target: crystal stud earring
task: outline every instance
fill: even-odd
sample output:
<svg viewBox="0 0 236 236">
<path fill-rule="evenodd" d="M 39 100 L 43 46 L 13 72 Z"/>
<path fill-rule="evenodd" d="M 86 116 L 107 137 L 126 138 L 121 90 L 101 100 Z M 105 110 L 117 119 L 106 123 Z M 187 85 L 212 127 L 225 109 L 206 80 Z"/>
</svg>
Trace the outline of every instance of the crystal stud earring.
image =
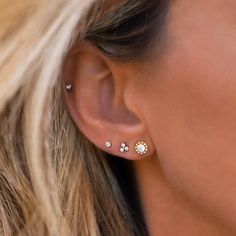
<svg viewBox="0 0 236 236">
<path fill-rule="evenodd" d="M 68 92 L 70 92 L 72 89 L 72 85 L 71 84 L 67 84 L 65 87 Z"/>
<path fill-rule="evenodd" d="M 128 152 L 129 151 L 129 147 L 126 143 L 122 142 L 120 146 L 120 152 L 124 153 L 122 152 Z"/>
<path fill-rule="evenodd" d="M 146 142 L 142 141 L 138 141 L 140 142 L 137 142 L 135 146 L 135 150 L 138 154 L 143 155 L 147 153 L 149 148 Z"/>
<path fill-rule="evenodd" d="M 111 148 L 112 147 L 112 143 L 110 141 L 106 141 L 108 142 L 105 142 L 105 147 L 107 148 Z"/>
</svg>

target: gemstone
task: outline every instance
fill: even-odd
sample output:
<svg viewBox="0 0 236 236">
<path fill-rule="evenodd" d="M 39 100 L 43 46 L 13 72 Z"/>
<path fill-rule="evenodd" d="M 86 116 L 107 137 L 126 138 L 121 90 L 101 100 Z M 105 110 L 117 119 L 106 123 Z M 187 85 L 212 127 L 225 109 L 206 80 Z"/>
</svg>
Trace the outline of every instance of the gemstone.
<svg viewBox="0 0 236 236">
<path fill-rule="evenodd" d="M 137 144 L 136 150 L 140 153 L 144 153 L 145 151 L 145 146 L 143 144 L 139 144 L 138 146 Z"/>
<path fill-rule="evenodd" d="M 126 144 L 125 143 L 121 143 L 121 147 L 125 148 L 126 146 Z"/>
<path fill-rule="evenodd" d="M 143 141 L 139 141 L 135 146 L 135 149 L 137 153 L 142 155 L 147 153 L 148 149 L 148 145 Z"/>
<path fill-rule="evenodd" d="M 67 91 L 68 91 L 72 89 L 72 85 L 71 84 L 67 84 L 66 87 Z"/>
<path fill-rule="evenodd" d="M 120 148 L 120 152 L 128 152 L 129 151 L 129 147 L 126 143 L 122 142 L 124 143 L 121 143 Z"/>
<path fill-rule="evenodd" d="M 107 148 L 111 148 L 112 144 L 110 141 L 107 141 L 105 144 L 105 145 Z"/>
</svg>

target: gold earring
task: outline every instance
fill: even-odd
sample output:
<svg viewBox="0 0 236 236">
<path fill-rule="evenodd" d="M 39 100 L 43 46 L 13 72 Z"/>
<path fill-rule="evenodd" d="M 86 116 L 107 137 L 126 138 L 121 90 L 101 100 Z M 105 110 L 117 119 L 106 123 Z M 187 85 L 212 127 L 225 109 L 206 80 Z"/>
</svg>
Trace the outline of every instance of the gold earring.
<svg viewBox="0 0 236 236">
<path fill-rule="evenodd" d="M 149 149 L 148 144 L 146 142 L 142 141 L 138 141 L 135 146 L 135 150 L 138 154 L 143 155 L 147 153 Z"/>
</svg>

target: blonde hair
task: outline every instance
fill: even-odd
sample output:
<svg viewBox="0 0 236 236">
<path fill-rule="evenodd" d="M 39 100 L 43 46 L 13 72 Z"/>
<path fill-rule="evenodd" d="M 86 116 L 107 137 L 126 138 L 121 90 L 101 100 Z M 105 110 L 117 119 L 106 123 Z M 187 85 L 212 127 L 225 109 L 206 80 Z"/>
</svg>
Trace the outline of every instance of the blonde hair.
<svg viewBox="0 0 236 236">
<path fill-rule="evenodd" d="M 1 126 L 0 137 L 0 215 L 2 235 L 101 235 L 102 231 L 106 235 L 133 235 L 132 222 L 129 228 L 129 218 L 123 199 L 116 182 L 103 156 L 76 128 L 67 112 L 62 99 L 59 80 L 62 64 L 66 54 L 75 37 L 82 34 L 83 26 L 78 24 L 84 11 L 91 4 L 91 0 L 72 0 L 42 1 L 23 0 L 10 2 L 5 0 L 0 2 L 0 53 L 0 122 Z"/>
<path fill-rule="evenodd" d="M 113 9 L 112 4 L 105 5 L 110 1 L 96 1 L 96 5 L 92 0 L 56 0 L 52 1 L 38 0 L 1 0 L 0 7 L 0 153 L 0 215 L 1 235 L 51 235 L 89 235 L 96 236 L 103 235 L 122 236 L 141 235 L 130 212 L 129 207 L 124 198 L 116 178 L 103 153 L 87 140 L 72 121 L 63 102 L 60 79 L 64 60 L 69 50 L 82 39 L 86 38 L 94 43 L 108 56 L 114 55 L 115 60 L 126 57 L 126 38 L 125 34 L 123 44 L 111 53 L 111 42 L 106 45 L 104 41 L 109 25 L 99 23 L 94 25 L 95 20 L 103 17 L 105 13 L 102 9 Z M 126 7 L 125 14 L 134 13 L 131 17 L 136 17 L 147 5 L 145 0 L 138 1 L 125 1 Z M 144 29 L 137 31 L 138 25 L 134 25 L 134 29 L 138 34 L 129 34 L 135 41 L 140 34 L 145 35 Z M 111 15 L 107 15 L 106 23 L 113 24 L 119 19 L 115 17 L 112 22 Z M 122 10 L 118 7 L 117 14 L 113 15 L 122 18 L 120 14 Z M 152 23 L 146 29 L 152 31 Z M 136 44 L 141 52 L 141 44 Z M 133 53 L 138 51 L 133 47 Z M 117 38 L 113 37 L 115 43 Z M 149 3 L 150 8 L 154 7 Z"/>
</svg>

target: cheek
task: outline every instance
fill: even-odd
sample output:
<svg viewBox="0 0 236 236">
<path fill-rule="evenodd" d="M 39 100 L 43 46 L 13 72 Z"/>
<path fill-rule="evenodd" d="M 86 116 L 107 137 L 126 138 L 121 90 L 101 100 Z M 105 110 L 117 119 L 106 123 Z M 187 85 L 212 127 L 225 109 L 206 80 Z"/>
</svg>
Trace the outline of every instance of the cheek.
<svg viewBox="0 0 236 236">
<path fill-rule="evenodd" d="M 162 168 L 173 187 L 189 197 L 195 204 L 218 214 L 224 215 L 225 220 L 234 221 L 231 216 L 236 217 L 236 106 L 236 53 L 236 46 L 233 40 L 206 38 L 193 35 L 190 44 L 180 44 L 168 54 L 157 65 L 152 67 L 152 76 L 148 79 L 144 101 L 150 101 L 148 105 L 144 105 L 147 122 L 160 160 Z"/>
</svg>

